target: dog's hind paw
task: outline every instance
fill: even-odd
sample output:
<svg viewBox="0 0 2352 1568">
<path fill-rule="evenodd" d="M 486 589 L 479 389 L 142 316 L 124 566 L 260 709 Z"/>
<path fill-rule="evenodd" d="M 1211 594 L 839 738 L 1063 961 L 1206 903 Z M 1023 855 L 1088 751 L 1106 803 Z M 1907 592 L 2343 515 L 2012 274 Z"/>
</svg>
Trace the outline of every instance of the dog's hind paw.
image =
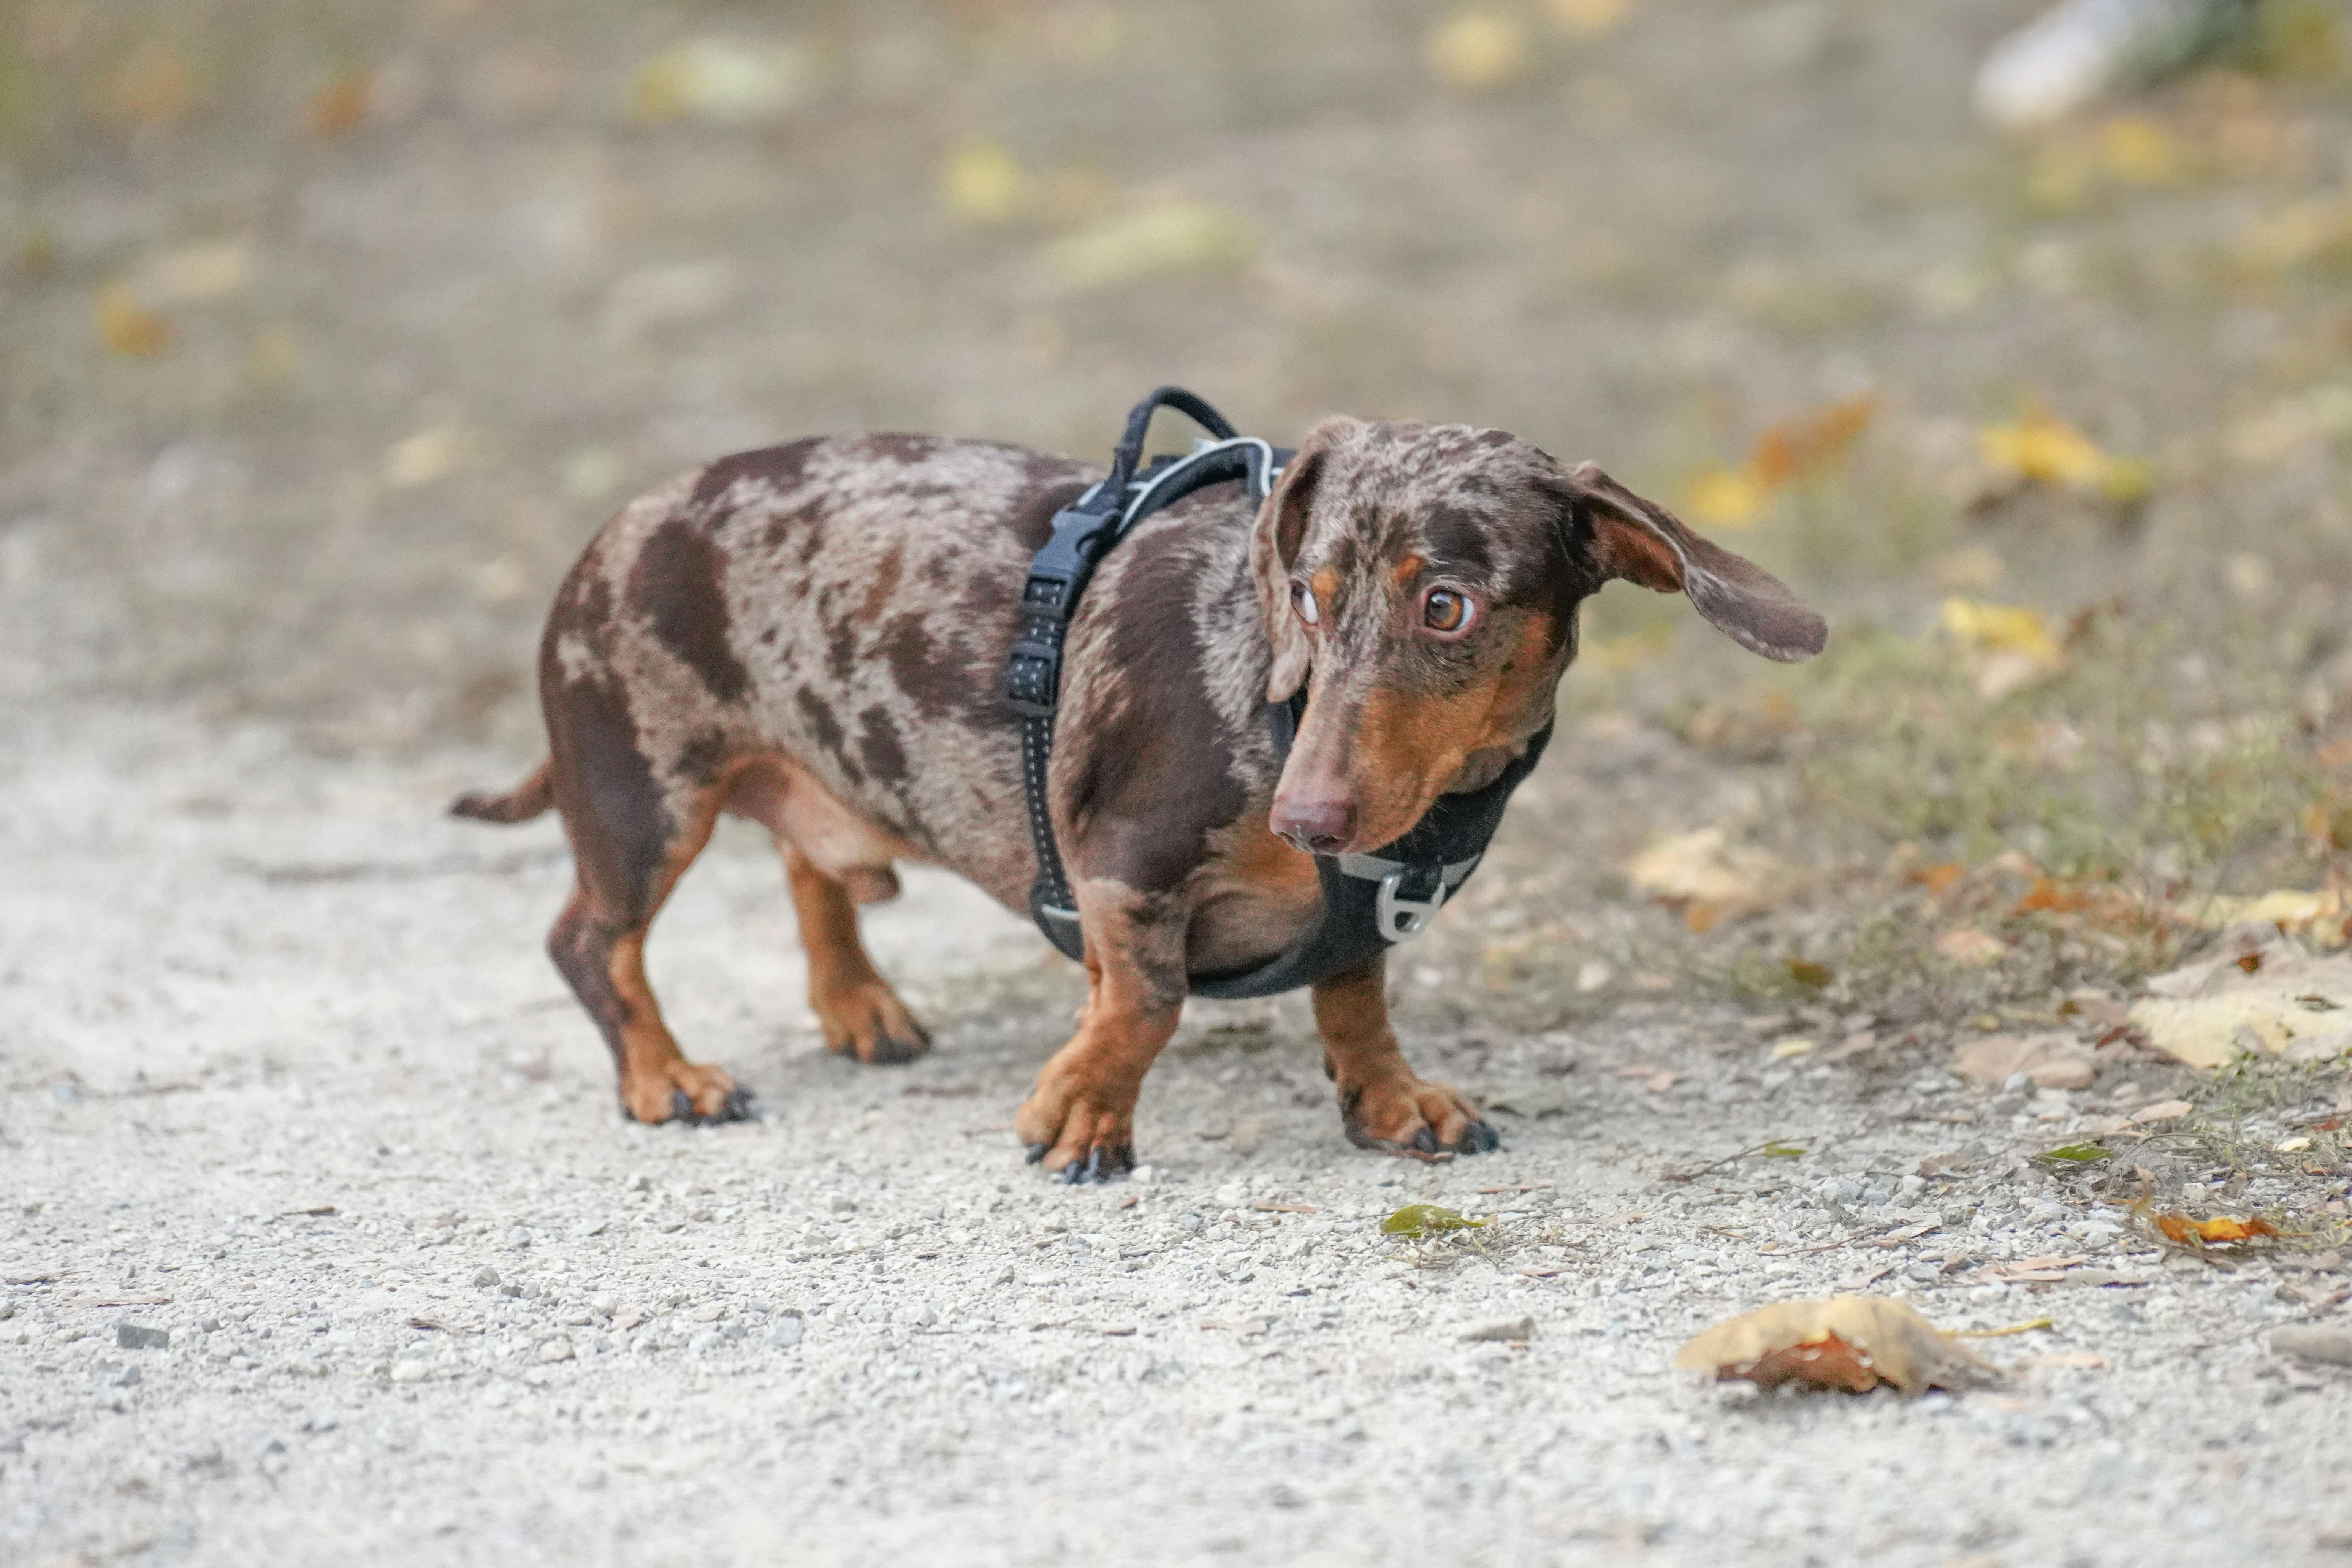
<svg viewBox="0 0 2352 1568">
<path fill-rule="evenodd" d="M 930 1037 L 886 983 L 877 978 L 869 983 L 830 994 L 811 994 L 811 1006 L 819 1018 L 829 1049 L 866 1065 L 898 1065 L 913 1061 L 931 1049 Z"/>
</svg>

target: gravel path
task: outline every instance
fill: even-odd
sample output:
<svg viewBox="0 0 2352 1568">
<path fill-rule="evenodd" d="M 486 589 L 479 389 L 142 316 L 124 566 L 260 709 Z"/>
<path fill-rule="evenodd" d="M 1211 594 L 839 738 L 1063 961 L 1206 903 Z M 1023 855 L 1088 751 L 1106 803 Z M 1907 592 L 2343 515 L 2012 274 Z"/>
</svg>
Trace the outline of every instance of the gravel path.
<svg viewBox="0 0 2352 1568">
<path fill-rule="evenodd" d="M 1359 1154 L 1341 1140 L 1297 1003 L 1200 1009 L 1150 1081 L 1140 1125 L 1150 1180 L 1067 1189 L 1024 1168 L 1006 1123 L 1079 994 L 1071 968 L 960 883 L 923 873 L 869 921 L 875 950 L 938 1029 L 940 1050 L 912 1069 L 860 1069 L 827 1057 L 798 1004 L 799 970 L 773 858 L 750 835 L 722 837 L 659 929 L 656 972 L 688 1048 L 724 1059 L 764 1097 L 761 1122 L 705 1131 L 621 1124 L 601 1051 L 537 949 L 569 871 L 551 822 L 500 836 L 433 816 L 455 787 L 503 776 L 514 759 L 458 752 L 366 768 L 318 761 L 263 729 L 208 732 L 173 714 L 130 709 L 26 720 L 5 765 L 0 990 L 0 1560 L 11 1563 L 909 1563 L 2200 1564 L 2317 1561 L 2346 1536 L 2352 1373 L 2273 1358 L 2263 1331 L 2312 1315 L 2301 1273 L 2165 1263 L 2113 1212 L 2014 1160 L 2034 1117 L 1923 1065 L 1780 1067 L 1741 1019 L 1658 999 L 1534 1038 L 1423 1034 L 1407 1047 L 1495 1103 L 1508 1142 L 1500 1155 L 1428 1168 Z M 2010 1379 L 1963 1395 L 1769 1396 L 1670 1372 L 1682 1339 L 1729 1312 L 1874 1279 L 1951 1327 L 2054 1318 L 2055 1331 L 1990 1342 Z M 1415 1199 L 1500 1216 L 1480 1249 L 1383 1238 L 1380 1216 Z M 1988 1282 L 2004 1259 L 2085 1256 L 2109 1284 Z M 1680 1184 L 1659 1174 L 1771 1137 L 1807 1142 L 1802 1161 L 1741 1160 Z M 1901 1180 L 1927 1153 L 1972 1151 L 1969 1175 Z"/>
</svg>

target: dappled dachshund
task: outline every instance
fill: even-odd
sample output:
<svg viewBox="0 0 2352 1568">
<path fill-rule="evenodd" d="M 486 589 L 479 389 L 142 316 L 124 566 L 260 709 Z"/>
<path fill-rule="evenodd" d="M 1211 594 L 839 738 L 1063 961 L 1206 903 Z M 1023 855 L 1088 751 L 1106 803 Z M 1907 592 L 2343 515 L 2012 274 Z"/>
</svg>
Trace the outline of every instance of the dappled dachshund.
<svg viewBox="0 0 2352 1568">
<path fill-rule="evenodd" d="M 1240 478 L 1204 487 L 1138 522 L 1103 559 L 1067 621 L 1054 746 L 1033 760 L 1082 936 L 1089 994 L 1074 1037 L 1045 1063 L 1016 1121 L 1034 1158 L 1076 1180 L 1129 1167 L 1139 1088 L 1201 980 L 1269 963 L 1318 921 L 1331 864 L 1352 863 L 1510 773 L 1549 731 L 1557 683 L 1575 653 L 1580 603 L 1612 578 L 1687 595 L 1709 622 L 1768 658 L 1802 660 L 1824 646 L 1824 624 L 1777 580 L 1584 464 L 1571 467 L 1499 430 L 1334 418 L 1311 432 L 1262 503 Z M 998 445 L 880 434 L 815 438 L 721 459 L 636 499 L 603 530 L 562 584 L 545 628 L 539 672 L 551 756 L 511 794 L 465 796 L 457 814 L 500 823 L 560 810 L 576 861 L 577 885 L 549 938 L 552 957 L 614 1052 L 624 1110 L 642 1121 L 740 1116 L 745 1098 L 726 1071 L 686 1059 L 663 1022 L 643 963 L 647 927 L 724 811 L 763 824 L 781 850 L 807 955 L 809 1001 L 833 1049 L 863 1063 L 906 1062 L 929 1038 L 861 947 L 856 908 L 896 894 L 899 859 L 949 867 L 1015 910 L 1029 910 L 1044 858 L 1024 815 L 1024 724 L 1003 696 L 1033 556 L 1105 476 L 1099 467 Z M 1349 1138 L 1361 1147 L 1424 1157 L 1494 1147 L 1495 1134 L 1463 1094 L 1416 1076 L 1398 1049 L 1378 952 L 1312 984 L 1313 1008 Z"/>
</svg>

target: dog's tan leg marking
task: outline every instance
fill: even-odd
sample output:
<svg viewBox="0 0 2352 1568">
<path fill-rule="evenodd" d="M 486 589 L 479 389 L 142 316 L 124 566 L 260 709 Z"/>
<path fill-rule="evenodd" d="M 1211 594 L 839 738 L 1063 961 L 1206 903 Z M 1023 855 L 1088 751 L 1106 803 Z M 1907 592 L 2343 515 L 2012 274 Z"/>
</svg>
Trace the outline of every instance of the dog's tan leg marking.
<svg viewBox="0 0 2352 1568">
<path fill-rule="evenodd" d="M 1016 1116 L 1016 1131 L 1035 1161 L 1053 1172 L 1098 1177 L 1133 1167 L 1133 1116 L 1142 1079 L 1178 1026 L 1184 997 L 1181 923 L 1132 920 L 1121 894 L 1097 891 L 1098 885 L 1082 892 L 1089 993 L 1076 1036 L 1042 1068 L 1034 1088 Z"/>
<path fill-rule="evenodd" d="M 808 999 L 820 1021 L 829 1049 L 870 1065 L 909 1062 L 930 1049 L 929 1037 L 872 964 L 860 939 L 854 900 L 844 880 L 825 874 L 788 843 L 782 847 L 790 886 L 808 963 Z"/>
<path fill-rule="evenodd" d="M 615 916 L 609 893 L 602 898 L 585 855 L 582 880 L 551 935 L 550 947 L 557 963 L 602 1029 L 619 1066 L 619 1096 L 626 1112 L 640 1122 L 660 1122 L 682 1112 L 713 1120 L 737 1113 L 729 1101 L 738 1086 L 724 1069 L 686 1059 L 662 1017 L 643 965 L 647 927 L 688 865 L 708 841 L 716 814 L 715 799 L 675 837 L 635 910 Z"/>
<path fill-rule="evenodd" d="M 1380 958 L 1314 986 L 1312 994 L 1316 1020 L 1325 1043 L 1325 1070 L 1336 1084 L 1347 1137 L 1359 1147 L 1428 1161 L 1446 1152 L 1474 1152 L 1497 1147 L 1496 1136 L 1474 1106 L 1450 1086 L 1420 1079 L 1404 1061 L 1390 1020 L 1384 993 L 1384 961 Z"/>
<path fill-rule="evenodd" d="M 809 967 L 808 998 L 832 1050 L 869 1065 L 909 1062 L 929 1050 L 929 1037 L 873 965 L 861 942 L 856 907 L 896 897 L 899 885 L 891 861 L 912 855 L 909 847 L 845 806 L 805 769 L 779 753 L 748 759 L 728 781 L 725 809 L 765 825 L 782 857 Z"/>
</svg>

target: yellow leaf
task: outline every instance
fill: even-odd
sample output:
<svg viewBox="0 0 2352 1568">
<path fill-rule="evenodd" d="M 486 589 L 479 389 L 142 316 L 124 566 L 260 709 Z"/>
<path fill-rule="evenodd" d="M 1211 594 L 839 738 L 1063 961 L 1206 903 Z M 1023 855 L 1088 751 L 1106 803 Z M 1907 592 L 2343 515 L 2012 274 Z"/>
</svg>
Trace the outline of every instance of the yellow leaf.
<svg viewBox="0 0 2352 1568">
<path fill-rule="evenodd" d="M 686 41 L 646 61 L 629 79 L 625 103 L 632 117 L 652 125 L 689 118 L 731 128 L 774 123 L 801 105 L 814 85 L 814 67 L 804 51 L 791 44 L 753 42 L 712 35 Z"/>
<path fill-rule="evenodd" d="M 1257 227 L 1248 218 L 1224 206 L 1197 199 L 1172 198 L 1085 229 L 1056 242 L 1046 253 L 1047 264 L 1064 285 L 1079 290 L 1112 287 L 1156 275 L 1178 272 L 1240 268 L 1255 258 L 1260 243 Z"/>
<path fill-rule="evenodd" d="M 1943 626 L 1961 642 L 1985 652 L 2016 652 L 2045 667 L 2055 668 L 2063 662 L 2063 654 L 2039 613 L 2029 607 L 1996 605 L 1953 595 L 1944 600 L 1940 611 Z"/>
<path fill-rule="evenodd" d="M 1632 0 L 1545 0 L 1545 8 L 1554 22 L 1562 31 L 1578 36 L 1597 36 L 1611 31 L 1623 21 L 1632 9 Z"/>
<path fill-rule="evenodd" d="M 1443 85 L 1458 90 L 1475 91 L 1495 88 L 1523 75 L 1532 62 L 1527 30 L 1516 17 L 1499 11 L 1477 9 L 1461 12 L 1433 27 L 1424 48 L 1428 68 Z"/>
<path fill-rule="evenodd" d="M 2179 145 L 2164 125 L 2144 115 L 2120 115 L 2100 128 L 2097 142 L 2098 159 L 2106 171 L 2119 178 L 2140 184 L 2158 184 L 2173 179 L 2180 173 L 2182 159 Z"/>
<path fill-rule="evenodd" d="M 1753 524 L 1769 499 L 1769 490 L 1748 471 L 1718 468 L 1703 473 L 1686 489 L 1684 510 L 1694 521 L 1717 528 L 1739 529 Z"/>
<path fill-rule="evenodd" d="M 94 296 L 93 306 L 96 329 L 102 343 L 114 353 L 137 357 L 152 357 L 163 352 L 174 335 L 169 320 L 145 307 L 128 285 L 118 281 L 102 286 Z"/>
<path fill-rule="evenodd" d="M 963 142 L 949 154 L 941 168 L 939 183 L 940 201 L 953 216 L 971 224 L 1000 225 L 1018 216 L 1029 203 L 1029 177 L 1013 154 L 1000 143 L 981 137 Z"/>
<path fill-rule="evenodd" d="M 2077 430 L 2045 412 L 2034 411 L 2011 425 L 1990 426 L 1979 432 L 1979 448 L 1987 462 L 2011 472 L 2031 482 L 2094 488 L 2106 481 L 2113 462 L 2105 453 Z"/>
<path fill-rule="evenodd" d="M 383 467 L 385 484 L 395 489 L 414 489 L 436 481 L 462 468 L 474 455 L 475 442 L 467 431 L 454 425 L 429 426 L 388 447 Z"/>
</svg>

